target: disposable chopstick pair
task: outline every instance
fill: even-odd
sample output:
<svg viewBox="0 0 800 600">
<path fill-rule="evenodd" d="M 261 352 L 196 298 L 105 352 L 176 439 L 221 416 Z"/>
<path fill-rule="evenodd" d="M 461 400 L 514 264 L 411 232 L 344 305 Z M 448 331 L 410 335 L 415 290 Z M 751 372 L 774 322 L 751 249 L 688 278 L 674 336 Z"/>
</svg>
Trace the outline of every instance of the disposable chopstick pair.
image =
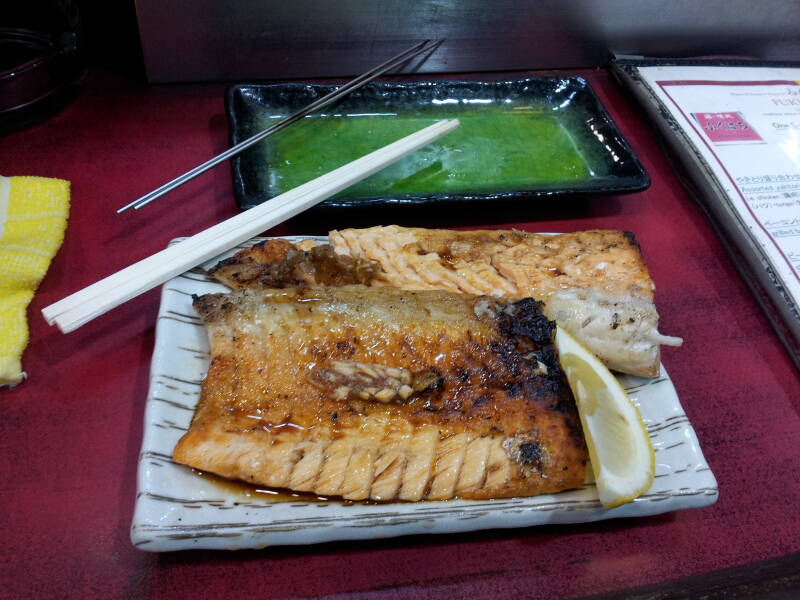
<svg viewBox="0 0 800 600">
<path fill-rule="evenodd" d="M 116 213 L 121 213 L 130 208 L 139 209 L 198 175 L 239 153 L 274 133 L 348 94 L 396 66 L 438 46 L 442 41 L 425 40 L 379 65 L 303 108 L 270 127 L 233 146 L 227 150 L 132 202 L 118 209 Z"/>
<path fill-rule="evenodd" d="M 49 324 L 56 324 L 64 334 L 72 331 L 132 298 L 284 221 L 376 172 L 455 129 L 460 124 L 456 119 L 438 122 L 280 195 L 258 206 L 235 216 L 153 255 L 71 295 L 43 309 L 42 313 Z"/>
</svg>

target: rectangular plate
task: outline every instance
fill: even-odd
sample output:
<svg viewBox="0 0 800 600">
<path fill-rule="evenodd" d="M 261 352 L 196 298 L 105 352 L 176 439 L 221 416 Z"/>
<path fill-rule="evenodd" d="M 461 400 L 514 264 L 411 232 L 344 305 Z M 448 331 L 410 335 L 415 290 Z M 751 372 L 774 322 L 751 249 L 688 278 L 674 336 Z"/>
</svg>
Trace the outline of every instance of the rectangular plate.
<svg viewBox="0 0 800 600">
<path fill-rule="evenodd" d="M 316 543 L 334 540 L 368 539 L 425 533 L 444 533 L 562 523 L 579 523 L 621 517 L 644 516 L 713 504 L 718 498 L 717 483 L 704 458 L 695 433 L 680 404 L 674 388 L 664 368 L 655 380 L 620 375 L 620 380 L 640 410 L 655 448 L 657 468 L 654 483 L 649 491 L 631 503 L 609 510 L 601 506 L 594 484 L 556 494 L 486 501 L 464 500 L 374 504 L 333 501 L 313 501 L 300 495 L 287 501 L 272 501 L 268 495 L 234 485 L 225 485 L 170 461 L 175 444 L 189 426 L 210 360 L 205 328 L 191 306 L 191 295 L 227 291 L 225 287 L 206 278 L 199 268 L 168 281 L 163 287 L 145 416 L 144 437 L 138 465 L 137 496 L 131 534 L 132 542 L 143 551 L 167 551 L 193 548 L 234 549 Z M 208 262 L 214 265 L 222 256 Z"/>
<path fill-rule="evenodd" d="M 577 77 L 565 78 L 528 78 L 502 82 L 444 81 L 408 83 L 373 82 L 251 147 L 232 160 L 235 195 L 239 207 L 247 209 L 441 119 L 458 118 L 462 125 L 452 133 L 327 200 L 319 206 L 336 207 L 377 206 L 400 204 L 481 202 L 501 199 L 526 200 L 593 193 L 621 193 L 645 190 L 650 184 L 649 177 L 586 81 Z M 336 86 L 299 83 L 233 85 L 227 91 L 225 101 L 232 144 L 237 144 L 333 90 Z"/>
</svg>

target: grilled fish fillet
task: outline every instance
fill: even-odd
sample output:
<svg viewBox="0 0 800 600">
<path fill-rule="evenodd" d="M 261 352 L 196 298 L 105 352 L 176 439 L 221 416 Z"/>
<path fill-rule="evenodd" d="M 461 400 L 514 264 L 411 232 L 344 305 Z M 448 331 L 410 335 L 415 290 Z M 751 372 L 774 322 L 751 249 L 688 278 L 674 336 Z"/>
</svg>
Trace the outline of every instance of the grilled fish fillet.
<svg viewBox="0 0 800 600">
<path fill-rule="evenodd" d="M 438 289 L 511 298 L 532 297 L 544 303 L 544 314 L 572 333 L 611 369 L 644 377 L 657 377 L 660 365 L 659 345 L 680 345 L 681 339 L 658 333 L 658 315 L 653 300 L 654 287 L 633 234 L 614 230 L 585 231 L 551 236 L 510 230 L 455 231 L 387 226 L 329 232 L 330 242 L 338 254 L 377 262 L 381 266 L 372 283 L 412 290 Z"/>
<path fill-rule="evenodd" d="M 542 315 L 535 300 L 514 301 L 437 291 L 404 291 L 393 287 L 341 286 L 251 290 L 197 297 L 193 305 L 207 324 L 212 360 L 191 427 L 174 450 L 175 461 L 229 478 L 351 500 L 440 500 L 452 498 L 494 498 L 549 493 L 580 486 L 586 475 L 587 453 L 574 401 L 553 348 L 554 324 Z"/>
</svg>

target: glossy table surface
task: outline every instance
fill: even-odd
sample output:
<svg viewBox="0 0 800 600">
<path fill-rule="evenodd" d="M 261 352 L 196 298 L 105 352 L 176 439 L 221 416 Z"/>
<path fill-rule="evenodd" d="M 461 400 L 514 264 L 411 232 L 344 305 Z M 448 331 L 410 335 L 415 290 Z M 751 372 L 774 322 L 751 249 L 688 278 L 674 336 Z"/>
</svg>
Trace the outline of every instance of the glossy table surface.
<svg viewBox="0 0 800 600">
<path fill-rule="evenodd" d="M 222 165 L 142 210 L 115 216 L 115 209 L 227 147 L 227 127 L 223 110 L 223 85 L 147 87 L 112 73 L 92 73 L 75 101 L 44 123 L 0 137 L 1 174 L 62 177 L 72 182 L 72 211 L 66 238 L 29 310 L 31 341 L 23 362 L 30 379 L 15 389 L 0 389 L 0 598 L 227 598 L 245 595 L 263 598 L 398 598 L 509 597 L 574 598 L 647 586 L 800 552 L 800 375 L 706 220 L 683 188 L 639 111 L 605 71 L 574 72 L 587 78 L 652 177 L 652 186 L 642 193 L 577 200 L 436 211 L 416 210 L 302 215 L 267 234 L 323 234 L 333 227 L 385 224 L 470 228 L 492 227 L 555 232 L 594 228 L 618 228 L 635 232 L 653 277 L 663 332 L 685 338 L 683 348 L 666 348 L 662 357 L 719 483 L 719 501 L 710 507 L 639 519 L 438 536 L 425 536 L 234 552 L 143 553 L 130 545 L 129 530 L 136 491 L 135 480 L 159 292 L 153 290 L 66 336 L 45 324 L 40 308 L 164 247 L 171 238 L 195 233 L 235 213 L 230 170 Z"/>
</svg>

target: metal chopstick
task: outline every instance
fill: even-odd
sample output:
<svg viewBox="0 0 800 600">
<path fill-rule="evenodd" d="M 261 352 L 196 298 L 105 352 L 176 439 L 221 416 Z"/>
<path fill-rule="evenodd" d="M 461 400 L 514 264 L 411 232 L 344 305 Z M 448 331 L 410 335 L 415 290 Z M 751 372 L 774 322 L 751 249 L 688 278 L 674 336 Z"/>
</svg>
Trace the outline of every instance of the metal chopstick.
<svg viewBox="0 0 800 600">
<path fill-rule="evenodd" d="M 344 96 L 394 67 L 428 50 L 434 49 L 441 41 L 426 40 L 415 45 L 358 77 L 282 120 L 278 123 L 233 146 L 227 150 L 132 202 L 115 211 L 119 214 L 132 207 L 138 210 L 154 200 L 220 163 L 237 154 L 268 136 L 293 123 L 320 108 Z"/>
</svg>

